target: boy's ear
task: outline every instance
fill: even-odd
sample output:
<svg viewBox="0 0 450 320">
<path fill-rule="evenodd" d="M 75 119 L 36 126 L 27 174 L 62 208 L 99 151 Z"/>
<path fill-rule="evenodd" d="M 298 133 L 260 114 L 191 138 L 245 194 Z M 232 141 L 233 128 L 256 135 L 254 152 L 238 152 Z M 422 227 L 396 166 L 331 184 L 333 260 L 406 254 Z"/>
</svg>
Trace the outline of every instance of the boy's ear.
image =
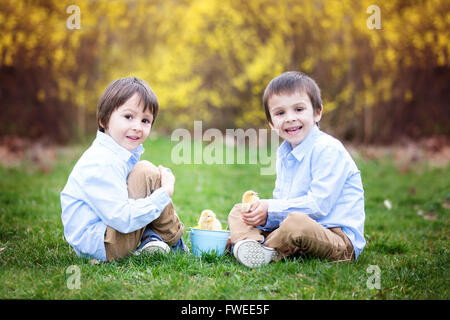
<svg viewBox="0 0 450 320">
<path fill-rule="evenodd" d="M 101 120 L 99 118 L 98 123 L 99 127 L 103 128 L 105 131 L 106 128 L 103 124 Z"/>
<path fill-rule="evenodd" d="M 316 123 L 320 121 L 322 116 L 323 110 L 323 105 L 322 103 L 320 111 L 316 112 L 316 115 L 315 113 L 314 117 Z"/>
</svg>

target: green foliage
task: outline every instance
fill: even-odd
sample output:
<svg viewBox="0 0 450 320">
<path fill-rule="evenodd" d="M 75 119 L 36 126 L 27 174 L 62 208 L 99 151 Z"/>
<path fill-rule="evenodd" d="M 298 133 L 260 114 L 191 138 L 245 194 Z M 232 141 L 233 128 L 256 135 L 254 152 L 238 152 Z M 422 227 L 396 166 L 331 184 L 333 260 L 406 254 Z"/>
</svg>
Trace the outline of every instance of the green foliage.
<svg viewBox="0 0 450 320">
<path fill-rule="evenodd" d="M 232 255 L 217 256 L 213 254 L 200 257 L 176 253 L 165 256 L 134 256 L 110 263 L 92 264 L 78 257 L 64 240 L 60 214 L 59 195 L 75 162 L 84 149 L 78 147 L 76 152 L 62 156 L 49 174 L 43 174 L 26 163 L 15 169 L 0 168 L 0 299 L 295 299 L 449 299 L 448 283 L 449 255 L 449 211 L 448 207 L 450 168 L 434 169 L 428 168 L 421 171 L 402 174 L 387 159 L 376 162 L 356 159 L 362 174 L 365 191 L 366 214 L 365 233 L 367 245 L 355 263 L 335 263 L 308 257 L 291 258 L 256 269 L 251 270 L 238 263 Z M 171 168 L 177 178 L 173 199 L 175 207 L 187 230 L 196 224 L 202 209 L 209 208 L 216 212 L 220 220 L 224 222 L 234 203 L 239 202 L 243 191 L 250 188 L 258 191 L 263 199 L 270 197 L 274 186 L 274 176 L 260 176 L 258 165 L 172 165 L 170 156 L 173 145 L 168 139 L 160 138 L 146 143 L 145 159 Z M 368 265 L 376 265 L 381 269 L 380 289 L 369 289 L 366 283 L 372 274 L 367 272 Z M 80 289 L 68 289 L 67 284 L 71 275 L 66 269 L 74 264 L 80 271 Z M 434 210 L 435 219 L 430 220 L 418 214 L 419 210 Z M 390 199 L 393 208 L 389 211 L 383 204 L 384 199 Z M 414 185 L 415 194 L 407 192 Z"/>
<path fill-rule="evenodd" d="M 0 77 L 2 85 L 1 103 L 7 107 L 0 110 L 1 134 L 13 133 L 35 137 L 53 133 L 61 140 L 66 140 L 74 132 L 95 128 L 95 112 L 97 99 L 108 83 L 117 78 L 133 74 L 146 80 L 155 89 L 163 111 L 156 126 L 164 133 L 179 127 L 192 128 L 194 120 L 203 120 L 205 128 L 261 127 L 266 125 L 261 102 L 262 93 L 270 79 L 287 70 L 301 70 L 315 78 L 322 89 L 325 114 L 322 123 L 340 137 L 367 142 L 392 141 L 393 135 L 407 135 L 415 137 L 432 134 L 448 134 L 449 54 L 449 2 L 444 0 L 416 1 L 407 2 L 399 0 L 379 4 L 381 29 L 368 29 L 367 22 L 373 13 L 366 11 L 373 1 L 353 1 L 259 0 L 245 1 L 225 0 L 139 1 L 77 1 L 80 11 L 80 29 L 70 30 L 65 26 L 70 14 L 65 11 L 72 1 L 42 0 L 38 1 L 8 0 L 0 3 Z M 15 107 L 23 109 L 25 116 L 11 121 Z"/>
</svg>

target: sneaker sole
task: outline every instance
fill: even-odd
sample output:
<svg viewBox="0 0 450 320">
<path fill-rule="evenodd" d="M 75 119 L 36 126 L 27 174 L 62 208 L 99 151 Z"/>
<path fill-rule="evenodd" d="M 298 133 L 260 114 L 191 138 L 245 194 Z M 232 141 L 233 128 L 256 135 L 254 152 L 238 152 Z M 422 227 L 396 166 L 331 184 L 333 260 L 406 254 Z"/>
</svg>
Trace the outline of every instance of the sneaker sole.
<svg viewBox="0 0 450 320">
<path fill-rule="evenodd" d="M 248 241 L 250 242 L 245 242 L 240 244 L 236 249 L 235 254 L 236 259 L 241 263 L 247 267 L 252 268 L 261 266 L 269 263 L 278 256 L 276 250 L 264 248 L 262 245 L 257 242 L 253 241 Z"/>
<path fill-rule="evenodd" d="M 148 254 L 154 254 L 159 252 L 165 254 L 170 253 L 171 250 L 169 246 L 165 243 L 161 241 L 151 241 L 138 251 L 140 253 L 144 252 Z"/>
</svg>

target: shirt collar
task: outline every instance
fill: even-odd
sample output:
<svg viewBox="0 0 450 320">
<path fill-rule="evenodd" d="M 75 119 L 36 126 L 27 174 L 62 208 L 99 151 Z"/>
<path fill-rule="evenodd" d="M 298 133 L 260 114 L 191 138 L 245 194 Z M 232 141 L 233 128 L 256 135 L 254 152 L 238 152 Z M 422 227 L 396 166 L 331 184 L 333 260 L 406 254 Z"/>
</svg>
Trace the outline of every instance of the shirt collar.
<svg viewBox="0 0 450 320">
<path fill-rule="evenodd" d="M 145 151 L 142 144 L 137 147 L 133 150 L 129 151 L 121 146 L 110 136 L 100 131 L 97 131 L 97 135 L 94 143 L 104 146 L 119 156 L 123 161 L 127 162 L 132 157 L 139 161 L 141 155 Z"/>
<path fill-rule="evenodd" d="M 301 161 L 306 153 L 309 151 L 319 133 L 321 132 L 317 125 L 314 125 L 306 138 L 299 144 L 293 149 L 292 146 L 289 142 L 285 141 L 280 145 L 279 153 L 280 157 L 287 157 L 290 153 L 298 160 L 296 161 Z"/>
</svg>

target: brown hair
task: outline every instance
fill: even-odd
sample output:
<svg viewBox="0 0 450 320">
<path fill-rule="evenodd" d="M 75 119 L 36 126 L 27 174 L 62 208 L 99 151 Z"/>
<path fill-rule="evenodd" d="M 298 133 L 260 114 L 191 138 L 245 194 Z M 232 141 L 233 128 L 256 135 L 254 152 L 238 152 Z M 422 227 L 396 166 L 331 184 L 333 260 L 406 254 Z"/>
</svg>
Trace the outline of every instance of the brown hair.
<svg viewBox="0 0 450 320">
<path fill-rule="evenodd" d="M 297 92 L 305 92 L 310 98 L 314 113 L 320 112 L 322 105 L 320 90 L 318 86 L 314 80 L 308 76 L 298 71 L 288 71 L 278 76 L 270 81 L 265 90 L 263 96 L 263 103 L 267 119 L 272 125 L 272 120 L 270 115 L 268 103 L 269 99 L 274 95 L 287 94 L 293 94 Z"/>
<path fill-rule="evenodd" d="M 157 98 L 155 94 L 148 84 L 145 81 L 135 77 L 128 77 L 124 78 L 121 78 L 114 81 L 109 84 L 101 96 L 98 102 L 97 113 L 97 120 L 99 131 L 104 132 L 105 128 L 101 124 L 105 125 L 107 128 L 110 117 L 113 111 L 123 104 L 136 93 L 139 95 L 140 99 L 139 103 L 144 106 L 144 111 L 149 110 L 153 116 L 152 125 L 154 122 L 158 112 L 159 106 Z"/>
</svg>

